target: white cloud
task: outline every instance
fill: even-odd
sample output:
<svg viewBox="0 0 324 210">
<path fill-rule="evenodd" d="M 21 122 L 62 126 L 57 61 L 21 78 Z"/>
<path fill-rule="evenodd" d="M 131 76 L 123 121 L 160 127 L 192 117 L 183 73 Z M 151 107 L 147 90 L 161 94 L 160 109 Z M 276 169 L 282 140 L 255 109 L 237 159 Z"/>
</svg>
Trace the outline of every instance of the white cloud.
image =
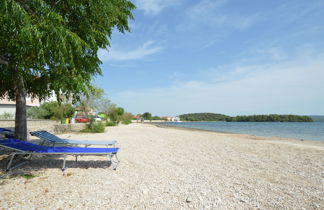
<svg viewBox="0 0 324 210">
<path fill-rule="evenodd" d="M 99 58 L 103 61 L 111 60 L 116 61 L 135 60 L 142 59 L 146 57 L 157 53 L 161 51 L 162 47 L 156 45 L 155 41 L 147 41 L 147 42 L 140 46 L 135 49 L 129 50 L 121 50 L 113 48 L 109 51 L 105 50 L 100 50 L 99 53 Z"/>
<path fill-rule="evenodd" d="M 321 78 L 324 78 L 324 54 L 317 56 L 313 56 L 310 60 L 308 56 L 297 57 L 292 61 L 288 61 L 270 65 L 239 66 L 235 68 L 230 68 L 226 70 L 227 74 L 220 80 L 183 81 L 169 87 L 159 88 L 152 88 L 144 90 L 128 91 L 119 94 L 112 98 L 112 100 L 134 113 L 141 113 L 148 111 L 159 115 L 178 114 L 192 112 L 214 112 L 234 115 L 239 114 L 267 114 L 271 113 L 314 114 L 324 114 L 322 107 L 324 106 L 324 96 L 322 92 L 324 85 Z M 219 74 L 215 71 L 215 78 Z"/>
<path fill-rule="evenodd" d="M 186 14 L 190 19 L 190 24 L 185 26 L 180 26 L 181 29 L 185 28 L 191 28 L 195 26 L 200 26 L 201 23 L 208 25 L 212 27 L 229 27 L 237 29 L 244 29 L 250 27 L 261 17 L 257 14 L 247 15 L 226 15 L 222 11 L 223 7 L 225 7 L 229 0 L 204 0 L 200 1 L 191 7 L 187 8 Z"/>
<path fill-rule="evenodd" d="M 191 7 L 186 11 L 188 16 L 189 16 L 192 18 L 196 18 L 200 16 L 210 15 L 211 13 L 225 5 L 228 1 L 229 0 L 202 0 L 204 1 L 199 1 L 198 3 Z"/>
<path fill-rule="evenodd" d="M 145 14 L 150 15 L 157 15 L 165 9 L 165 8 L 176 5 L 183 0 L 136 0 L 135 3 L 135 4 L 139 9 L 144 11 Z"/>
<path fill-rule="evenodd" d="M 269 57 L 273 60 L 282 60 L 286 58 L 286 53 L 279 47 L 271 47 L 273 48 L 265 49 L 260 49 L 256 51 L 257 53 L 262 54 Z"/>
</svg>

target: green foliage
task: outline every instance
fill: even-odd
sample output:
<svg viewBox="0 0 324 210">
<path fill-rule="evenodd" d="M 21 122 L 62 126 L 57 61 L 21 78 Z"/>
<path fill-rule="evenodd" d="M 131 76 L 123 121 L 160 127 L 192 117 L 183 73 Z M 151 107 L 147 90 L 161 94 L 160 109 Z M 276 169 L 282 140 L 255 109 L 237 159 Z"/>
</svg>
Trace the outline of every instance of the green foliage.
<svg viewBox="0 0 324 210">
<path fill-rule="evenodd" d="M 132 123 L 132 121 L 130 120 L 126 120 L 121 122 L 123 123 L 121 124 L 127 125 Z"/>
<path fill-rule="evenodd" d="M 101 122 L 95 122 L 91 121 L 93 122 L 89 121 L 91 122 L 87 125 L 86 124 L 86 128 L 82 130 L 81 131 L 81 132 L 90 133 L 104 133 L 105 131 L 105 124 Z"/>
<path fill-rule="evenodd" d="M 111 122 L 112 121 L 117 123 L 117 124 L 122 120 L 122 116 L 124 113 L 124 109 L 120 107 L 112 107 L 108 114 L 108 116 Z"/>
<path fill-rule="evenodd" d="M 14 118 L 14 114 L 5 112 L 5 114 L 4 112 L 1 116 L 0 114 L 0 119 L 9 120 L 9 119 L 13 119 Z"/>
<path fill-rule="evenodd" d="M 97 107 L 105 106 L 106 104 L 110 104 L 110 102 L 109 100 L 104 98 L 104 90 L 100 88 L 93 87 L 88 93 L 87 95 L 83 95 L 80 97 L 80 101 L 76 104 L 79 111 L 84 112 L 82 113 L 86 116 L 88 116 L 88 112 L 92 109 L 102 112 L 102 110 Z"/>
<path fill-rule="evenodd" d="M 117 123 L 112 121 L 108 121 L 107 123 L 106 121 L 106 126 L 116 126 L 117 124 Z"/>
<path fill-rule="evenodd" d="M 60 109 L 62 110 L 62 114 L 64 118 L 71 118 L 73 117 L 75 112 L 75 108 L 71 105 L 73 104 L 67 103 L 65 104 L 61 104 Z"/>
<path fill-rule="evenodd" d="M 313 122 L 313 120 L 312 118 L 308 116 L 290 115 L 283 115 L 271 114 L 269 115 L 249 115 L 247 116 L 243 115 L 243 116 L 229 117 L 225 120 L 227 121 L 230 122 Z"/>
<path fill-rule="evenodd" d="M 23 99 L 26 94 L 43 99 L 51 95 L 53 90 L 58 95 L 64 95 L 72 98 L 74 103 L 82 95 L 87 95 L 92 88 L 91 82 L 93 77 L 102 73 L 100 67 L 101 62 L 98 56 L 98 51 L 109 46 L 112 33 L 115 28 L 122 33 L 129 31 L 128 20 L 134 18 L 131 12 L 136 6 L 129 0 L 88 0 L 84 1 L 76 0 L 62 1 L 54 0 L 36 0 L 28 1 L 0 0 L 0 7 L 0 98 L 9 98 L 14 100 L 16 96 Z M 17 133 L 26 132 L 26 119 L 22 115 L 21 120 L 17 120 Z M 24 99 L 21 104 L 17 105 L 17 111 L 25 116 Z"/>
<path fill-rule="evenodd" d="M 58 102 L 46 102 L 48 103 L 44 103 L 39 107 L 32 107 L 28 109 L 27 114 L 28 118 L 37 119 L 46 119 L 61 120 L 65 118 L 69 118 L 73 117 L 75 110 L 75 108 L 70 104 L 69 103 L 60 105 Z"/>
<path fill-rule="evenodd" d="M 155 120 L 164 120 L 160 117 L 158 116 L 154 116 L 150 119 Z"/>
<path fill-rule="evenodd" d="M 28 180 L 34 178 L 38 176 L 30 173 L 28 174 L 23 174 L 20 176 Z"/>
<path fill-rule="evenodd" d="M 152 114 L 148 112 L 146 112 L 142 114 L 143 119 L 146 120 L 151 120 L 152 116 Z"/>
<path fill-rule="evenodd" d="M 121 117 L 122 124 L 127 124 L 125 125 L 132 123 L 132 121 L 133 115 L 130 113 L 125 112 Z"/>
<path fill-rule="evenodd" d="M 225 121 L 228 116 L 222 114 L 208 113 L 192 113 L 188 114 L 184 114 L 179 116 L 181 121 Z"/>
<path fill-rule="evenodd" d="M 101 74 L 100 63 L 97 53 L 100 48 L 104 48 L 110 45 L 109 41 L 113 30 L 115 28 L 122 32 L 129 31 L 128 19 L 133 17 L 131 12 L 135 7 L 129 0 L 75 1 L 52 1 L 48 0 L 26 1 L 0 0 L 0 23 L 1 27 L 0 34 L 0 97 L 8 92 L 10 98 L 14 99 L 17 76 L 22 77 L 26 83 L 25 90 L 29 94 L 38 96 L 41 98 L 50 94 L 52 89 L 57 93 L 65 94 L 77 99 L 81 93 L 87 93 L 88 88 L 91 88 L 91 78 L 95 75 Z"/>
<path fill-rule="evenodd" d="M 98 116 L 99 117 L 103 120 L 107 120 L 108 116 L 104 113 L 99 113 Z"/>
</svg>

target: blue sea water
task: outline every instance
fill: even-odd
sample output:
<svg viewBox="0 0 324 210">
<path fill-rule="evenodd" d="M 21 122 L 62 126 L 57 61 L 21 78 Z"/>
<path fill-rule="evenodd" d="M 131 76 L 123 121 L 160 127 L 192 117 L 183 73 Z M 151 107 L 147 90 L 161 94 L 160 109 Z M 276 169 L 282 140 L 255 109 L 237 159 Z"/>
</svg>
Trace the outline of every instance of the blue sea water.
<svg viewBox="0 0 324 210">
<path fill-rule="evenodd" d="M 309 140 L 313 140 L 324 141 L 324 122 L 305 122 L 307 123 L 299 122 L 298 123 L 292 122 L 167 122 L 162 124 L 172 126 L 188 128 L 193 128 L 197 129 L 214 131 L 227 132 L 233 133 L 248 134 L 258 136 L 265 136 L 276 137 L 289 138 Z"/>
</svg>

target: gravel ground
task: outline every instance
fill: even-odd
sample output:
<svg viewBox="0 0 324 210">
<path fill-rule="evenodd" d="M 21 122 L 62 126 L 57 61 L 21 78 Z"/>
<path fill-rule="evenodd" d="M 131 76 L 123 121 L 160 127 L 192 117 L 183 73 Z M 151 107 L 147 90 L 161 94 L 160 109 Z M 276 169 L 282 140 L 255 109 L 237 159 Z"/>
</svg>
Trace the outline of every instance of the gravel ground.
<svg viewBox="0 0 324 210">
<path fill-rule="evenodd" d="M 35 209 L 324 209 L 324 143 L 320 142 L 254 137 L 246 135 L 242 135 L 157 127 L 153 125 L 135 123 L 127 126 L 109 127 L 104 134 L 65 134 L 60 136 L 66 138 L 88 140 L 107 140 L 114 139 L 118 141 L 120 165 L 115 172 L 103 156 L 86 156 L 80 157 L 78 162 L 73 162 L 74 158 L 70 157 L 67 163 L 68 168 L 64 175 L 60 169 L 62 162 L 62 157 L 41 157 L 35 158 L 28 164 L 10 173 L 1 172 L 0 187 L 0 208 Z M 29 179 L 23 178 L 21 174 L 32 174 L 37 177 Z M 4 168 L 6 159 L 2 154 L 0 163 L 0 167 Z"/>
</svg>

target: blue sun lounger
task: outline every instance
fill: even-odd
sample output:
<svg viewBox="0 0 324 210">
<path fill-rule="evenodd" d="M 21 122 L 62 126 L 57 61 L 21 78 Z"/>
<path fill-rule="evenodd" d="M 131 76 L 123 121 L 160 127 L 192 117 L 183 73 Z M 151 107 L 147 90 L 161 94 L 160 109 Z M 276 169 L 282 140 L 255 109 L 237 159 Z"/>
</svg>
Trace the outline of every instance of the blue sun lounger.
<svg viewBox="0 0 324 210">
<path fill-rule="evenodd" d="M 116 146 L 114 145 L 118 142 L 114 141 L 93 141 L 79 140 L 75 140 L 63 139 L 56 136 L 46 131 L 42 130 L 41 131 L 37 131 L 31 132 L 29 133 L 33 136 L 35 136 L 43 140 L 43 145 L 46 141 L 47 142 L 54 144 L 52 145 L 55 146 L 55 144 L 62 144 L 81 145 L 85 145 L 86 147 L 92 145 L 97 145 Z"/>
<path fill-rule="evenodd" d="M 14 132 L 12 130 L 4 128 L 0 128 L 0 134 L 6 135 L 4 136 L 7 138 L 13 138 L 14 136 Z"/>
<path fill-rule="evenodd" d="M 8 171 L 18 167 L 25 163 L 31 159 L 32 155 L 63 155 L 64 157 L 62 170 L 64 171 L 66 168 L 66 156 L 69 155 L 75 156 L 77 162 L 77 156 L 90 155 L 99 155 L 103 156 L 107 155 L 110 162 L 114 170 L 117 168 L 119 161 L 117 157 L 117 153 L 120 148 L 91 148 L 69 147 L 51 147 L 39 145 L 28 142 L 15 139 L 6 139 L 4 140 L 0 140 L 0 147 L 12 150 L 14 151 L 9 155 L 11 156 L 6 169 Z M 17 155 L 28 156 L 26 160 L 12 167 L 11 166 L 14 159 Z"/>
</svg>

